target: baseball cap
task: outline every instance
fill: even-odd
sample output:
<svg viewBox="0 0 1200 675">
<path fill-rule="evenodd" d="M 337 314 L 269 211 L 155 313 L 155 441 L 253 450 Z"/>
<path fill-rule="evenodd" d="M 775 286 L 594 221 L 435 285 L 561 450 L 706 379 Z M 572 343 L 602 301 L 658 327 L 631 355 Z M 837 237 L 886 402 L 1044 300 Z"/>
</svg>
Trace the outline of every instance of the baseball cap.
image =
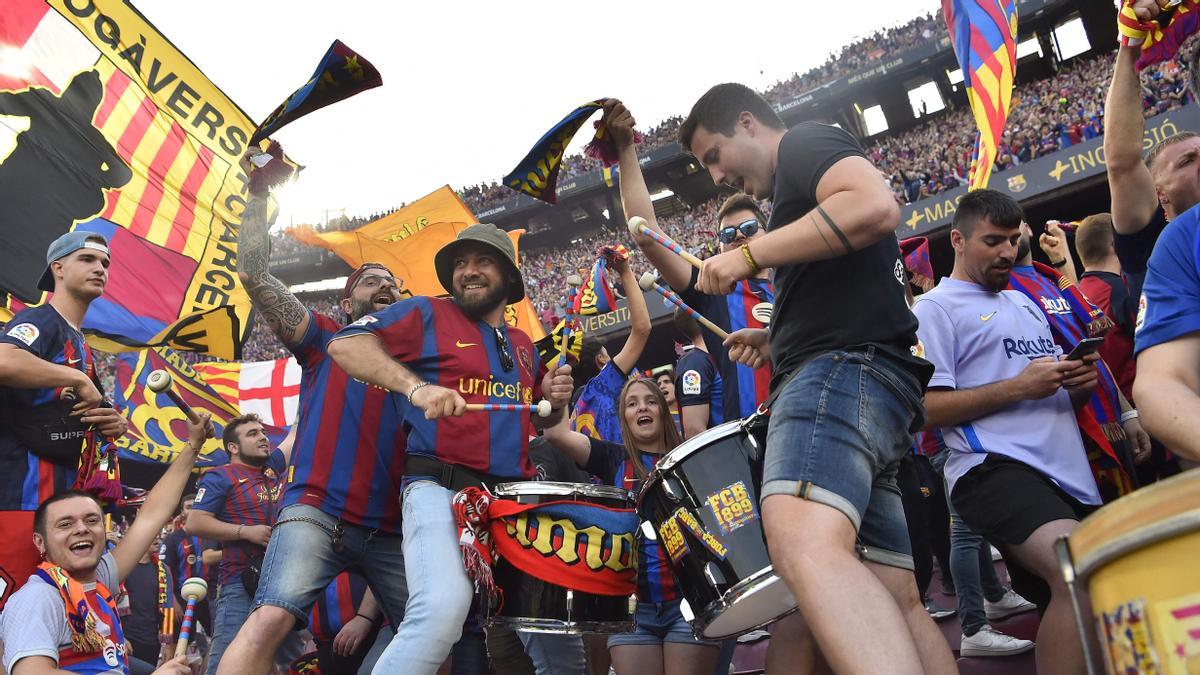
<svg viewBox="0 0 1200 675">
<path fill-rule="evenodd" d="M 378 269 L 383 271 L 392 277 L 392 272 L 383 263 L 367 262 L 361 265 L 348 276 L 343 292 L 342 299 L 349 298 L 353 290 L 366 271 L 373 269 Z"/>
<path fill-rule="evenodd" d="M 53 241 L 48 248 L 46 259 L 46 267 L 37 285 L 38 289 L 45 291 L 54 291 L 54 278 L 50 268 L 50 264 L 78 250 L 85 248 L 96 250 L 111 255 L 107 243 L 107 239 L 98 233 L 81 230 L 76 230 L 65 234 Z M 98 239 L 104 242 L 103 244 L 97 241 L 87 241 Z"/>
</svg>

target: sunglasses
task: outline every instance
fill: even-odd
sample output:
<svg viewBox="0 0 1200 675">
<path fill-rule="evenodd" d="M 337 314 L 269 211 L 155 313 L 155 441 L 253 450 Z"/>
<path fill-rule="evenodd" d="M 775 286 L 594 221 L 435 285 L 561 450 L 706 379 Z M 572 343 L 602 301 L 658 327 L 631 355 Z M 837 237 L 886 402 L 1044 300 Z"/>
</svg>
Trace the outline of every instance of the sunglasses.
<svg viewBox="0 0 1200 675">
<path fill-rule="evenodd" d="M 735 226 L 728 226 L 721 229 L 718 233 L 718 238 L 721 244 L 728 244 L 733 242 L 736 238 L 739 230 L 746 239 L 758 232 L 760 226 L 756 219 L 749 219 Z"/>
<path fill-rule="evenodd" d="M 505 372 L 513 370 L 515 364 L 510 353 L 508 340 L 500 328 L 493 327 L 493 331 L 495 339 L 496 348 L 500 358 L 502 367 Z"/>
</svg>

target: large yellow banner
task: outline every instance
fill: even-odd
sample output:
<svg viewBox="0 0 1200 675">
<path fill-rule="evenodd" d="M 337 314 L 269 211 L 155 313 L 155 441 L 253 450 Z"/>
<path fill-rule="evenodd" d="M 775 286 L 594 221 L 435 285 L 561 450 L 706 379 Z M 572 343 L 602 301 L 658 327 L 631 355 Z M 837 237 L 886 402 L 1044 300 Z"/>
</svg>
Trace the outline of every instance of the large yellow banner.
<svg viewBox="0 0 1200 675">
<path fill-rule="evenodd" d="M 437 278 L 433 263 L 435 252 L 455 238 L 458 232 L 476 222 L 475 217 L 449 186 L 443 187 L 392 213 L 353 231 L 318 233 L 307 227 L 296 228 L 289 233 L 301 242 L 331 250 L 354 268 L 368 261 L 385 264 L 403 283 L 403 289 L 413 296 L 439 296 L 448 294 Z M 526 299 L 506 309 L 506 321 L 525 332 L 535 341 L 543 337 L 545 332 L 530 301 Z M 525 230 L 515 230 L 508 233 L 519 254 L 519 238 Z"/>
</svg>

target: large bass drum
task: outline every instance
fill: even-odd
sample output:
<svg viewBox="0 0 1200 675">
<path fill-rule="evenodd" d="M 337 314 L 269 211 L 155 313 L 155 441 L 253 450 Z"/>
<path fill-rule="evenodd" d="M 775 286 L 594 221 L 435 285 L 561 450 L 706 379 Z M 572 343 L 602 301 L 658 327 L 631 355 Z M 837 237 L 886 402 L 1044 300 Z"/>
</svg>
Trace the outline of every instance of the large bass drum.
<svg viewBox="0 0 1200 675">
<path fill-rule="evenodd" d="M 500 557 L 493 566 L 493 575 L 502 597 L 501 605 L 491 616 L 489 623 L 515 630 L 560 634 L 606 633 L 613 634 L 633 631 L 634 597 L 600 595 L 576 591 L 541 580 L 518 569 Z M 629 491 L 609 486 L 556 482 L 516 482 L 497 485 L 491 492 L 497 497 L 523 504 L 537 504 L 559 501 L 570 501 L 617 509 L 630 509 L 634 503 Z"/>
<path fill-rule="evenodd" d="M 668 554 L 683 597 L 681 611 L 698 637 L 723 640 L 763 626 L 797 609 L 792 593 L 774 572 L 768 554 L 758 501 L 762 478 L 762 455 L 765 448 L 766 419 L 756 416 L 744 421 L 728 422 L 689 439 L 660 460 L 639 494 L 638 511 L 644 536 L 657 539 Z"/>
</svg>

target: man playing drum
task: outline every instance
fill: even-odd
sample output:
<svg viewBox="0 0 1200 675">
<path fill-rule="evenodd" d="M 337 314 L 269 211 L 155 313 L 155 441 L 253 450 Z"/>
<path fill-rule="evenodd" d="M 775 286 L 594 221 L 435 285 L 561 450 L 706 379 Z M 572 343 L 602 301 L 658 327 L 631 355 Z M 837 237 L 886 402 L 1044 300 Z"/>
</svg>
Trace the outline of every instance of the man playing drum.
<svg viewBox="0 0 1200 675">
<path fill-rule="evenodd" d="M 678 131 L 681 142 L 709 172 L 713 181 L 774 202 L 766 234 L 704 261 L 696 287 L 702 293 L 729 293 L 742 281 L 773 267 L 777 294 L 769 335 L 776 400 L 772 406 L 763 478 L 763 519 L 774 569 L 785 579 L 832 669 L 841 672 L 936 673 L 956 671 L 948 646 L 920 602 L 912 572 L 911 551 L 895 477 L 900 457 L 912 447 L 912 432 L 923 424 L 922 391 L 929 374 L 929 364 L 910 355 L 917 322 L 906 304 L 904 268 L 894 233 L 900 213 L 892 194 L 853 138 L 839 128 L 804 122 L 789 130 L 764 98 L 741 84 L 714 86 L 698 100 Z M 729 338 L 735 359 L 768 345 L 765 330 L 741 330 Z"/>
</svg>

